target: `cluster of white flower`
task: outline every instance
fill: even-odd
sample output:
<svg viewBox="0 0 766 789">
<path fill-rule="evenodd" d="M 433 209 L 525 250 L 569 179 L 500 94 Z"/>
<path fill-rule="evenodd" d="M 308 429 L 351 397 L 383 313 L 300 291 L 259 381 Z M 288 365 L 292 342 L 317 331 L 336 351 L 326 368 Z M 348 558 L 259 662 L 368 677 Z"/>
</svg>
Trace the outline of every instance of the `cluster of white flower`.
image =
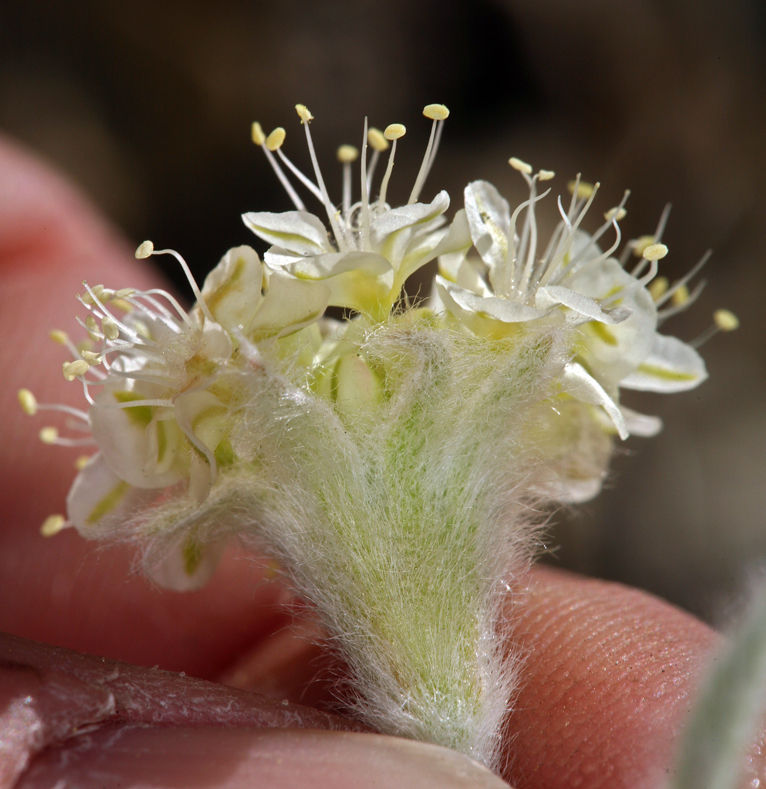
<svg viewBox="0 0 766 789">
<path fill-rule="evenodd" d="M 391 207 L 386 198 L 402 124 L 365 130 L 361 152 L 348 144 L 337 150 L 345 178 L 340 208 L 328 196 L 311 139 L 311 112 L 298 104 L 315 175 L 311 180 L 284 155 L 285 130 L 253 128 L 253 140 L 265 153 L 296 207 L 285 213 L 247 213 L 243 222 L 269 246 L 262 259 L 247 245 L 229 251 L 199 289 L 180 255 L 144 242 L 135 255 L 172 254 L 184 268 L 198 301 L 188 312 L 167 292 L 85 287 L 87 341 L 75 347 L 61 331 L 53 334 L 73 352 L 63 376 L 82 383 L 88 411 L 39 404 L 27 389 L 19 393 L 27 414 L 45 408 L 67 412 L 85 438 L 63 438 L 51 427 L 40 434 L 47 443 L 97 445 L 98 452 L 84 461 L 69 496 L 67 517 L 52 515 L 43 528 L 48 535 L 69 524 L 89 539 L 124 533 L 126 522 L 145 541 L 173 534 L 171 558 L 153 569 L 156 579 L 177 589 L 197 586 L 212 572 L 227 517 L 257 534 L 258 544 L 278 558 L 299 592 L 316 603 L 327 627 L 363 632 L 359 620 L 373 621 L 366 646 L 335 632 L 358 676 L 375 674 L 363 666 L 383 634 L 393 643 L 407 644 L 408 614 L 369 613 L 387 594 L 360 581 L 365 572 L 396 585 L 432 562 L 434 632 L 444 625 L 437 606 L 466 599 L 462 636 L 484 644 L 497 666 L 469 666 L 463 675 L 435 680 L 421 702 L 413 687 L 365 691 L 378 727 L 442 741 L 491 762 L 511 680 L 497 649 L 488 646 L 497 623 L 497 606 L 485 605 L 516 560 L 507 553 L 530 516 L 497 525 L 498 512 L 520 512 L 532 501 L 588 499 L 600 490 L 614 435 L 651 435 L 661 428 L 659 420 L 634 413 L 620 403 L 621 388 L 676 392 L 697 386 L 706 376 L 703 360 L 692 346 L 657 331 L 662 320 L 695 300 L 686 286 L 699 267 L 672 285 L 657 277 L 664 218 L 655 234 L 629 243 L 617 259 L 624 202 L 606 213 L 605 222 L 592 236 L 580 228 L 599 187 L 575 180 L 568 210 L 557 202 L 561 219 L 541 254 L 536 216 L 539 185 L 555 175 L 513 158 L 509 164 L 527 180 L 530 196 L 513 211 L 492 185 L 481 180 L 466 186 L 463 207 L 448 224 L 449 197 L 443 190 L 429 203 L 417 202 L 435 158 L 447 108 L 430 104 L 423 112 L 434 124 L 422 165 L 406 206 Z M 409 275 L 436 258 L 440 268 L 429 300 L 412 307 L 402 290 Z M 328 224 L 308 212 L 289 179 L 290 174 L 319 200 Z M 323 587 L 350 579 L 346 598 L 328 602 Z M 428 711 L 437 701 L 480 723 L 455 722 L 442 710 Z M 388 162 L 375 199 L 372 185 L 378 160 L 388 151 Z M 360 159 L 360 200 L 352 200 L 352 163 Z M 408 671 L 393 659 L 378 673 L 403 678 Z M 735 316 L 719 310 L 717 327 L 736 328 Z M 345 310 L 343 322 L 324 316 L 328 306 Z M 452 701 L 444 689 L 453 685 L 470 694 Z M 601 238 L 613 230 L 616 240 L 602 252 Z M 501 696 L 488 706 L 470 697 Z M 453 733 L 434 734 L 437 719 Z M 385 519 L 399 525 L 377 534 Z M 454 657 L 448 632 L 442 650 Z M 412 534 L 420 534 L 422 547 L 412 548 Z M 392 724 L 380 710 L 394 708 Z M 422 728 L 403 723 L 421 717 Z M 353 610 L 357 625 L 340 609 Z M 409 600 L 418 611 L 427 603 Z"/>
</svg>

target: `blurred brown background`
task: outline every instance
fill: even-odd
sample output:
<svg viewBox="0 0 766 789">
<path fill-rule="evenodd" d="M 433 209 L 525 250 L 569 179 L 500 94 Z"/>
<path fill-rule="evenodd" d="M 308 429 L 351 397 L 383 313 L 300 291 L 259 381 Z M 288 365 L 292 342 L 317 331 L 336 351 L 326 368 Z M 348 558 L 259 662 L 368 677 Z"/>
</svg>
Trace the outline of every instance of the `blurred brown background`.
<svg viewBox="0 0 766 789">
<path fill-rule="evenodd" d="M 391 197 L 406 200 L 429 130 L 419 113 L 425 103 L 444 102 L 451 110 L 441 153 L 423 197 L 447 187 L 457 208 L 466 181 L 485 176 L 513 200 L 523 196 L 522 184 L 505 164 L 511 154 L 558 173 L 558 190 L 576 172 L 605 186 L 594 217 L 618 201 L 625 186 L 633 190 L 623 228 L 628 237 L 651 232 L 666 201 L 674 205 L 665 239 L 672 251 L 663 268 L 671 278 L 685 272 L 711 246 L 716 252 L 705 274 L 710 284 L 697 307 L 667 325 L 666 331 L 691 340 L 709 324 L 712 310 L 723 305 L 738 312 L 744 326 L 734 335 L 716 337 L 704 350 L 712 379 L 693 393 L 670 397 L 625 395 L 626 404 L 663 417 L 667 428 L 657 440 L 631 439 L 620 451 L 607 492 L 575 513 L 558 513 L 547 544 L 553 564 L 645 587 L 715 622 L 726 616 L 766 560 L 766 330 L 764 249 L 766 242 L 765 62 L 766 6 L 758 0 L 695 2 L 689 0 L 398 0 L 372 2 L 131 0 L 127 2 L 5 0 L 0 7 L 0 127 L 69 173 L 136 244 L 145 238 L 180 250 L 201 279 L 228 247 L 254 241 L 238 217 L 243 211 L 287 209 L 290 205 L 248 134 L 251 121 L 288 128 L 287 152 L 300 164 L 308 163 L 293 105 L 303 101 L 317 117 L 312 127 L 330 190 L 339 195 L 340 171 L 333 168 L 335 146 L 360 141 L 364 114 L 377 126 L 403 121 L 409 130 L 397 159 Z"/>
</svg>

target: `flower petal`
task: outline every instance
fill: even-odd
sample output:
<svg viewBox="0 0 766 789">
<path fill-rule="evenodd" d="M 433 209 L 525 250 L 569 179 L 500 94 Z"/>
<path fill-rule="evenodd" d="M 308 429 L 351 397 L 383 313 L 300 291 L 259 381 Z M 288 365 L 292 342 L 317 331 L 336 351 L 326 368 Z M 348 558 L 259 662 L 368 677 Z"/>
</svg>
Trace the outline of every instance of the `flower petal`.
<svg viewBox="0 0 766 789">
<path fill-rule="evenodd" d="M 215 320 L 227 330 L 237 327 L 244 330 L 261 304 L 264 279 L 263 266 L 255 250 L 248 246 L 241 246 L 229 250 L 215 268 L 207 275 L 202 290 L 202 295 Z"/>
<path fill-rule="evenodd" d="M 281 213 L 255 212 L 244 214 L 242 218 L 246 226 L 262 239 L 273 245 L 280 247 L 297 256 L 317 255 L 334 251 L 329 241 L 326 227 L 315 215 L 301 211 L 289 211 Z"/>
<path fill-rule="evenodd" d="M 157 385 L 118 380 L 105 386 L 96 397 L 96 405 L 91 408 L 89 414 L 93 435 L 105 460 L 118 477 L 134 487 L 143 488 L 163 488 L 182 480 L 182 473 L 176 460 L 181 441 L 181 437 L 174 420 L 158 418 L 160 410 L 152 406 L 132 406 L 121 408 L 117 405 L 164 396 L 164 390 Z"/>
<path fill-rule="evenodd" d="M 245 334 L 254 342 L 275 336 L 280 337 L 294 332 L 320 319 L 330 301 L 331 289 L 326 283 L 299 279 L 281 270 L 268 269 L 267 290 L 260 308 L 246 327 Z"/>
<path fill-rule="evenodd" d="M 627 427 L 631 435 L 643 437 L 653 437 L 661 432 L 663 425 L 662 420 L 658 417 L 639 413 L 622 405 L 621 410 L 625 419 Z"/>
<path fill-rule="evenodd" d="M 479 254 L 489 268 L 491 281 L 494 287 L 497 276 L 506 265 L 508 250 L 508 238 L 510 231 L 510 209 L 508 203 L 499 193 L 493 185 L 486 181 L 474 181 L 464 189 L 466 214 L 473 242 Z"/>
<path fill-rule="evenodd" d="M 357 252 L 333 253 L 297 258 L 284 253 L 282 249 L 271 249 L 264 257 L 269 266 L 286 270 L 298 279 L 322 281 L 329 289 L 329 304 L 366 313 L 373 312 L 379 303 L 388 299 L 394 282 L 394 272 L 387 258 L 375 253 Z"/>
<path fill-rule="evenodd" d="M 133 511 L 147 504 L 158 496 L 160 491 L 136 488 L 130 485 L 115 474 L 106 460 L 103 454 L 99 452 L 91 458 L 75 479 L 67 498 L 67 518 L 77 529 L 81 536 L 87 539 L 100 538 L 104 536 L 105 531 L 117 531 Z"/>
<path fill-rule="evenodd" d="M 417 246 L 422 254 L 414 255 L 412 249 L 408 249 L 416 233 L 430 232 L 436 230 L 443 222 L 442 214 L 449 208 L 450 200 L 446 191 L 441 191 L 430 204 L 418 203 L 389 210 L 380 215 L 372 222 L 370 231 L 373 250 L 388 260 L 396 273 L 398 281 L 402 282 L 418 267 L 415 262 L 421 265 L 430 260 L 422 252 L 423 244 L 435 251 L 440 241 L 449 233 L 444 231 L 426 239 L 418 235 Z M 412 256 L 412 260 L 408 261 L 408 270 L 400 272 L 402 262 L 408 252 Z"/>
<path fill-rule="evenodd" d="M 205 544 L 198 542 L 188 533 L 181 537 L 160 560 L 155 558 L 144 561 L 144 569 L 147 575 L 161 587 L 178 591 L 188 591 L 198 589 L 205 585 L 217 567 L 226 544 L 225 539 Z"/>
<path fill-rule="evenodd" d="M 572 290 L 567 287 L 551 285 L 546 287 L 539 287 L 535 295 L 535 304 L 538 309 L 549 310 L 561 305 L 573 310 L 577 315 L 573 316 L 575 320 L 579 320 L 578 316 L 598 321 L 602 323 L 613 324 L 620 322 L 611 314 L 604 312 L 599 303 L 594 299 Z M 618 318 L 626 319 L 629 314 L 623 311 L 618 314 Z"/>
<path fill-rule="evenodd" d="M 707 378 L 707 373 L 703 359 L 693 348 L 675 337 L 655 334 L 651 350 L 638 366 L 635 371 L 620 381 L 620 386 L 635 390 L 671 393 L 693 389 Z"/>
<path fill-rule="evenodd" d="M 619 406 L 606 391 L 586 369 L 580 363 L 572 362 L 565 365 L 564 373 L 562 377 L 565 391 L 572 396 L 584 402 L 601 406 L 610 418 L 621 438 L 626 439 L 629 435 L 625 420 Z"/>
</svg>

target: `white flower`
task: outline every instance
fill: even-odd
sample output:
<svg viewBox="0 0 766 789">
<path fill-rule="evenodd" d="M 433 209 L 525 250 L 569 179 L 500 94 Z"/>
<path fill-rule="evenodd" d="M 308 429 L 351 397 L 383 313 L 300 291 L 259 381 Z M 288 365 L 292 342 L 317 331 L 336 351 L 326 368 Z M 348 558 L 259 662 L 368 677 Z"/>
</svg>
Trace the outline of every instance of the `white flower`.
<svg viewBox="0 0 766 789">
<path fill-rule="evenodd" d="M 450 251 L 451 247 L 443 215 L 449 206 L 449 196 L 442 190 L 429 204 L 416 202 L 435 157 L 442 125 L 449 112 L 441 105 L 428 105 L 423 112 L 433 120 L 432 134 L 419 175 L 406 206 L 393 208 L 385 201 L 398 139 L 405 134 L 405 126 L 393 123 L 382 133 L 375 129 L 365 130 L 360 169 L 361 200 L 351 203 L 351 165 L 358 157 L 358 151 L 351 146 L 342 146 L 337 153 L 344 167 L 344 188 L 341 208 L 337 209 L 329 198 L 318 164 L 309 129 L 309 123 L 313 117 L 304 105 L 297 105 L 298 114 L 305 129 L 316 180 L 316 184 L 301 173 L 283 153 L 284 130 L 279 128 L 266 137 L 256 123 L 253 138 L 262 147 L 294 202 L 297 210 L 280 213 L 257 212 L 244 214 L 243 221 L 254 233 L 272 245 L 263 258 L 270 267 L 287 272 L 303 280 L 322 281 L 330 288 L 329 304 L 369 315 L 378 320 L 384 319 L 398 299 L 405 280 L 415 271 L 441 253 Z M 323 205 L 330 228 L 329 235 L 322 220 L 309 213 L 291 186 L 274 156 L 274 152 Z M 386 170 L 377 199 L 371 199 L 372 179 L 379 154 L 389 148 L 389 141 L 393 141 Z M 367 143 L 375 150 L 368 170 Z"/>
<path fill-rule="evenodd" d="M 598 189 L 575 181 L 570 208 L 565 212 L 559 200 L 561 220 L 540 256 L 535 204 L 547 194 L 537 195 L 537 182 L 550 179 L 554 174 L 544 170 L 531 177 L 531 166 L 512 158 L 511 165 L 522 172 L 530 187 L 530 197 L 513 211 L 491 184 L 478 180 L 465 189 L 465 209 L 459 212 L 453 223 L 452 237 L 463 236 L 462 250 L 440 257 L 440 275 L 435 279 L 438 299 L 446 310 L 475 333 L 492 337 L 505 336 L 540 323 L 561 325 L 572 329 L 572 359 L 566 366 L 561 389 L 581 401 L 603 407 L 622 438 L 629 436 L 631 425 L 636 433 L 656 432 L 657 424 L 630 417 L 619 405 L 619 387 L 671 392 L 694 388 L 706 378 L 704 363 L 695 349 L 675 338 L 657 334 L 658 309 L 646 286 L 656 275 L 658 262 L 668 250 L 657 242 L 645 247 L 641 263 L 630 273 L 613 255 L 620 243 L 619 219 L 624 215 L 623 203 L 606 214 L 606 222 L 593 237 L 578 229 Z M 603 252 L 597 242 L 611 226 L 618 236 L 610 248 Z M 466 254 L 472 246 L 480 256 L 479 262 Z M 522 211 L 526 212 L 521 230 L 517 232 L 517 222 Z"/>
</svg>

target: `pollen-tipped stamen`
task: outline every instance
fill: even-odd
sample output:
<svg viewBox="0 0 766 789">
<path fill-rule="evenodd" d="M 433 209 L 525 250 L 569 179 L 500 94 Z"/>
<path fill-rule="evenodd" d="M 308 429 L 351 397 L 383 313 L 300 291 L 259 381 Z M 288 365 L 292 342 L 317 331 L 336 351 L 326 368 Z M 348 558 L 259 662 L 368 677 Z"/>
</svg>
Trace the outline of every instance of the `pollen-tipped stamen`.
<svg viewBox="0 0 766 789">
<path fill-rule="evenodd" d="M 426 106 L 423 111 L 424 116 L 433 121 L 429 140 L 420 169 L 407 204 L 414 204 L 418 200 L 428 174 L 432 166 L 441 136 L 440 131 L 444 121 L 449 115 L 448 109 L 444 105 L 432 104 Z"/>
</svg>

